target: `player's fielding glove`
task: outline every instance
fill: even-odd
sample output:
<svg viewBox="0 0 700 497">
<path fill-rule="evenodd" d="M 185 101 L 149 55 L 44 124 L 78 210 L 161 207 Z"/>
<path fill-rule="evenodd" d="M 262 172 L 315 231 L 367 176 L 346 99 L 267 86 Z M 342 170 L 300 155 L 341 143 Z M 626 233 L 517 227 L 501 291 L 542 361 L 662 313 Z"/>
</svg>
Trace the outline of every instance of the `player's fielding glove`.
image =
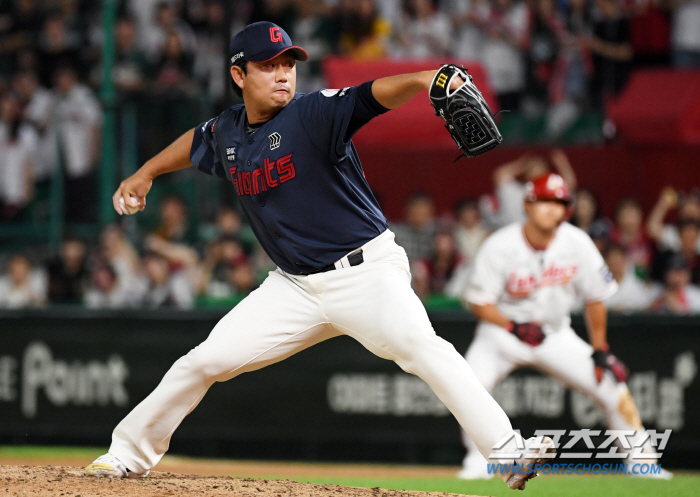
<svg viewBox="0 0 700 497">
<path fill-rule="evenodd" d="M 458 67 L 452 64 L 442 66 L 433 79 L 429 92 L 430 101 L 437 115 L 443 118 L 446 123 L 446 128 L 465 157 L 473 157 L 484 153 L 494 148 L 502 142 L 502 137 L 494 121 L 492 112 L 481 93 L 475 85 L 472 78 L 463 67 Z M 454 77 L 460 77 L 465 81 L 456 90 L 449 90 Z"/>
<path fill-rule="evenodd" d="M 527 322 L 529 323 L 518 323 L 511 321 L 507 329 L 523 342 L 534 347 L 542 343 L 545 338 L 545 335 L 541 326 L 535 323 Z"/>
<path fill-rule="evenodd" d="M 602 350 L 595 350 L 592 355 L 595 367 L 595 374 L 597 382 L 601 383 L 605 369 L 610 370 L 613 374 L 618 382 L 625 383 L 629 374 L 629 370 L 625 364 L 613 354 L 609 353 L 609 346 L 607 343 Z"/>
</svg>

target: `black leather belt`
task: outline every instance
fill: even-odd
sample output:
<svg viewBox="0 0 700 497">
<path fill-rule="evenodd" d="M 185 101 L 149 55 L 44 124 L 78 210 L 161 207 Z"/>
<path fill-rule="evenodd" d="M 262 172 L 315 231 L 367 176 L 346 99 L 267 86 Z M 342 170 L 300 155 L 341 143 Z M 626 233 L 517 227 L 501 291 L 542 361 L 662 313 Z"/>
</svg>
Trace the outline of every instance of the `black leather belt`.
<svg viewBox="0 0 700 497">
<path fill-rule="evenodd" d="M 348 256 L 347 259 L 351 267 L 352 266 L 357 266 L 363 263 L 364 261 L 362 249 Z M 335 263 L 331 263 L 309 274 L 312 274 L 330 271 L 336 269 Z"/>
</svg>

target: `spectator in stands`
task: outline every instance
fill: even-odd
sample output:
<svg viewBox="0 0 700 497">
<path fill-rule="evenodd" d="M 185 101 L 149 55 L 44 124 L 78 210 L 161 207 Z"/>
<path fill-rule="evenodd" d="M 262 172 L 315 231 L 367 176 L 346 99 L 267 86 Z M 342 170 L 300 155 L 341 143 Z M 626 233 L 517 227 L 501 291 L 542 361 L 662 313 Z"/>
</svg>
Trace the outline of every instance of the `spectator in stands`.
<svg viewBox="0 0 700 497">
<path fill-rule="evenodd" d="M 258 286 L 254 269 L 248 261 L 247 259 L 245 263 L 230 267 L 228 273 L 228 282 L 235 296 L 240 297 L 247 295 Z"/>
<path fill-rule="evenodd" d="M 229 205 L 224 204 L 219 206 L 214 220 L 206 223 L 200 223 L 197 230 L 200 243 L 208 244 L 213 243 L 225 234 L 237 237 L 239 235 L 243 225 L 243 222 L 239 214 Z"/>
<path fill-rule="evenodd" d="M 608 238 L 613 228 L 611 221 L 600 214 L 598 201 L 594 193 L 590 190 L 586 188 L 580 188 L 576 191 L 575 198 L 574 208 L 570 223 L 586 232 L 593 239 L 597 239 Z"/>
<path fill-rule="evenodd" d="M 6 10 L 0 17 L 0 55 L 3 67 L 11 67 L 17 63 L 16 55 L 26 50 L 33 50 L 36 46 L 38 34 L 38 27 L 42 25 L 43 19 L 39 3 L 35 0 L 20 0 L 6 3 Z"/>
<path fill-rule="evenodd" d="M 614 227 L 613 222 L 603 222 L 601 223 L 594 223 L 590 228 L 588 233 L 601 254 L 605 254 L 611 243 L 611 238 Z M 603 220 L 608 221 L 607 218 Z"/>
<path fill-rule="evenodd" d="M 452 26 L 448 17 L 441 12 L 435 9 L 432 0 L 404 0 L 401 17 L 395 33 L 392 54 L 393 58 L 416 59 L 424 59 L 438 57 L 443 57 L 449 54 L 452 40 Z"/>
<path fill-rule="evenodd" d="M 668 2 L 664 0 L 637 0 L 628 4 L 628 13 L 630 17 L 631 43 L 633 49 L 635 66 L 650 66 L 669 65 L 670 59 L 670 19 L 668 11 Z"/>
<path fill-rule="evenodd" d="M 159 209 L 160 225 L 152 234 L 166 241 L 192 244 L 196 242 L 196 238 L 191 231 L 188 219 L 187 207 L 184 200 L 179 195 L 167 195 L 160 200 Z"/>
<path fill-rule="evenodd" d="M 51 303 L 70 304 L 82 303 L 85 281 L 87 277 L 86 262 L 87 248 L 81 240 L 73 238 L 68 238 L 62 244 L 59 258 L 49 261 L 47 266 L 48 278 L 48 299 Z"/>
<path fill-rule="evenodd" d="M 611 311 L 616 312 L 632 312 L 645 310 L 649 308 L 658 294 L 655 290 L 636 275 L 633 266 L 628 262 L 626 250 L 622 245 L 613 244 L 607 250 L 605 254 L 605 259 L 608 267 L 619 286 L 618 291 L 613 295 L 605 300 L 606 307 Z"/>
<path fill-rule="evenodd" d="M 155 30 L 159 29 L 156 18 L 156 12 L 157 6 L 164 0 L 126 0 L 126 11 L 136 20 L 138 36 L 143 49 L 145 50 L 147 34 Z"/>
<path fill-rule="evenodd" d="M 548 105 L 546 110 L 547 122 L 546 134 L 551 139 L 555 139 L 565 132 L 587 106 L 588 80 L 592 71 L 589 54 L 582 47 L 581 38 L 590 36 L 590 24 L 585 0 L 573 0 L 569 3 L 568 16 L 557 10 L 554 0 L 539 0 L 536 4 L 537 15 L 534 22 L 529 52 L 529 97 L 540 105 Z"/>
<path fill-rule="evenodd" d="M 489 234 L 489 230 L 485 228 L 481 222 L 478 206 L 475 200 L 471 199 L 466 199 L 459 203 L 456 210 L 457 214 L 457 225 L 454 232 L 454 239 L 458 250 L 462 258 L 466 263 L 471 264 L 474 259 L 479 248 Z"/>
<path fill-rule="evenodd" d="M 495 170 L 493 176 L 495 187 L 495 194 L 491 197 L 481 197 L 480 202 L 480 211 L 487 225 L 494 230 L 515 222 L 521 223 L 525 221 L 523 202 L 525 197 L 527 182 L 548 172 L 549 168 L 545 159 L 539 156 L 524 155 L 514 161 L 504 164 Z M 561 175 L 571 192 L 576 189 L 576 177 L 572 167 L 565 153 L 561 150 L 555 149 L 550 154 L 551 161 L 557 173 Z"/>
<path fill-rule="evenodd" d="M 630 72 L 630 63 L 633 53 L 630 36 L 630 27 L 628 18 L 624 15 L 617 0 L 596 0 L 596 6 L 601 16 L 600 20 L 594 24 L 593 33 L 588 41 L 588 45 L 593 55 L 593 62 L 595 71 L 592 83 L 594 102 L 601 109 L 609 97 L 619 94 L 626 83 Z"/>
<path fill-rule="evenodd" d="M 668 213 L 678 207 L 678 221 L 681 222 L 688 220 L 700 223 L 700 191 L 695 191 L 688 194 L 679 195 L 672 187 L 665 187 L 662 191 L 656 204 L 650 214 L 647 223 L 647 230 L 650 236 L 658 245 L 661 250 L 680 251 L 681 243 L 678 227 L 673 224 L 664 224 L 664 220 Z M 700 239 L 696 248 L 697 253 L 700 254 Z"/>
<path fill-rule="evenodd" d="M 219 236 L 239 237 L 243 227 L 243 222 L 239 213 L 229 206 L 224 206 L 219 209 L 216 226 L 218 231 Z"/>
<path fill-rule="evenodd" d="M 137 26 L 133 18 L 124 16 L 119 18 L 116 23 L 115 30 L 116 59 L 112 71 L 112 78 L 115 85 L 120 92 L 127 95 L 142 91 L 145 86 L 148 67 L 148 62 L 145 54 L 138 45 Z M 102 69 L 97 65 L 96 69 Z M 98 79 L 102 78 L 100 73 Z"/>
<path fill-rule="evenodd" d="M 105 260 L 98 259 L 94 264 L 91 273 L 90 283 L 87 288 L 85 293 L 84 300 L 86 307 L 96 309 L 115 309 L 129 307 L 134 303 L 135 297 L 126 284 L 120 279 L 112 266 Z"/>
<path fill-rule="evenodd" d="M 57 165 L 58 155 L 58 147 L 56 130 L 52 122 L 52 118 L 55 106 L 55 97 L 50 91 L 40 86 L 35 72 L 29 71 L 24 71 L 16 74 L 13 79 L 13 90 L 19 95 L 23 112 L 23 120 L 34 127 L 38 137 L 33 165 L 34 180 L 38 182 L 48 180 Z"/>
<path fill-rule="evenodd" d="M 100 236 L 100 255 L 104 261 L 116 274 L 118 280 L 126 286 L 133 284 L 140 277 L 142 269 L 140 258 L 135 248 L 129 241 L 120 227 L 114 223 L 105 227 Z"/>
<path fill-rule="evenodd" d="M 492 0 L 489 15 L 479 25 L 484 35 L 484 41 L 481 61 L 482 60 L 486 68 L 492 88 L 496 92 L 501 109 L 514 111 L 519 109 L 521 97 L 525 87 L 526 68 L 524 51 L 529 45 L 529 11 L 525 2 L 517 0 Z"/>
<path fill-rule="evenodd" d="M 585 44 L 581 41 L 588 39 L 591 35 L 593 27 L 591 17 L 591 11 L 587 0 L 569 0 L 568 7 L 565 11 L 566 21 L 566 28 L 569 34 L 569 37 L 566 43 L 566 47 L 575 51 L 577 56 L 575 63 L 581 66 L 577 68 L 568 67 L 574 74 L 570 74 L 567 79 L 567 85 L 574 83 L 577 87 L 575 93 L 582 96 L 587 90 L 585 78 L 589 76 L 592 69 L 589 65 L 589 54 L 585 48 Z M 570 80 L 572 76 L 583 79 Z M 568 62 L 573 65 L 573 59 Z"/>
<path fill-rule="evenodd" d="M 42 306 L 46 300 L 46 291 L 44 278 L 39 274 L 33 273 L 31 264 L 25 256 L 21 255 L 14 255 L 9 261 L 6 274 L 0 277 L 0 308 L 11 308 L 34 307 Z"/>
<path fill-rule="evenodd" d="M 691 274 L 691 283 L 695 285 L 700 285 L 700 255 L 697 251 L 697 246 L 700 239 L 700 223 L 692 219 L 684 219 L 679 222 L 678 227 L 679 245 L 678 250 L 667 249 L 663 250 L 656 254 L 652 268 L 651 275 L 652 279 L 659 280 L 663 280 L 669 262 L 678 255 L 683 257 Z"/>
<path fill-rule="evenodd" d="M 647 235 L 643 227 L 643 213 L 641 205 L 636 199 L 628 198 L 621 201 L 616 208 L 616 224 L 611 235 L 611 242 L 622 245 L 627 250 L 627 258 L 634 267 L 637 275 L 646 280 L 652 261 L 652 247 L 650 238 Z"/>
<path fill-rule="evenodd" d="M 479 202 L 480 212 L 489 228 L 496 229 L 514 222 L 525 222 L 523 204 L 525 193 L 525 182 L 546 173 L 548 169 L 545 161 L 540 157 L 524 155 L 515 160 L 499 166 L 493 173 L 494 191 L 492 195 L 482 197 Z"/>
<path fill-rule="evenodd" d="M 433 242 L 432 256 L 428 258 L 417 260 L 412 263 L 413 287 L 419 297 L 424 300 L 433 295 L 444 295 L 446 287 L 462 261 L 453 236 L 452 232 L 443 230 L 436 233 Z"/>
<path fill-rule="evenodd" d="M 240 241 L 235 236 L 222 236 L 218 241 L 208 247 L 206 255 L 201 265 L 201 278 L 198 290 L 207 297 L 218 299 L 226 299 L 239 297 L 248 293 L 256 287 L 256 279 L 254 271 Z"/>
<path fill-rule="evenodd" d="M 193 73 L 200 85 L 208 95 L 222 111 L 226 106 L 227 91 L 229 76 L 227 72 L 221 69 L 226 67 L 225 55 L 227 51 L 229 40 L 229 33 L 226 26 L 226 16 L 222 0 L 206 0 L 203 5 L 204 15 L 202 23 L 195 29 L 196 47 L 193 63 Z"/>
<path fill-rule="evenodd" d="M 190 26 L 178 17 L 178 12 L 174 5 L 166 1 L 161 1 L 156 7 L 154 12 L 156 23 L 141 33 L 144 50 L 151 62 L 156 63 L 163 57 L 164 53 L 168 51 L 168 45 L 174 43 L 169 39 L 173 34 L 177 39 L 181 51 L 188 56 L 192 54 L 196 47 L 196 38 L 194 32 Z"/>
<path fill-rule="evenodd" d="M 535 100 L 541 105 L 547 103 L 555 98 L 554 91 L 559 91 L 562 86 L 562 79 L 564 75 L 559 64 L 562 45 L 568 35 L 563 18 L 557 8 L 554 0 L 536 0 L 533 6 L 532 25 L 530 31 L 530 43 L 527 53 L 528 65 L 527 69 L 528 79 L 528 97 Z"/>
<path fill-rule="evenodd" d="M 78 33 L 68 30 L 64 18 L 59 14 L 55 14 L 46 20 L 39 38 L 38 53 L 38 63 L 37 67 L 42 85 L 49 87 L 52 78 L 59 68 L 65 67 L 82 68 L 80 57 L 80 38 Z"/>
<path fill-rule="evenodd" d="M 194 303 L 194 292 L 190 280 L 182 272 L 172 271 L 169 261 L 164 257 L 156 253 L 150 253 L 144 259 L 145 278 L 140 287 L 141 305 L 148 308 L 165 307 L 174 307 L 184 309 L 191 308 Z"/>
<path fill-rule="evenodd" d="M 13 94 L 8 92 L 0 98 L 0 205 L 2 209 L 0 213 L 0 218 L 7 220 L 14 219 L 31 200 L 33 195 L 33 171 L 38 138 L 32 126 L 25 123 L 22 118 L 17 97 Z"/>
<path fill-rule="evenodd" d="M 65 183 L 66 217 L 69 221 L 88 222 L 94 220 L 96 191 L 93 172 L 96 168 L 99 157 L 102 120 L 102 109 L 93 92 L 86 86 L 79 82 L 76 72 L 71 67 L 59 67 L 54 75 L 58 97 L 53 125 L 56 127 L 62 153 L 66 179 Z"/>
<path fill-rule="evenodd" d="M 391 25 L 383 18 L 379 16 L 374 0 L 339 0 L 336 21 L 339 31 L 339 51 L 357 60 L 377 60 L 386 58 L 388 41 L 391 31 Z"/>
<path fill-rule="evenodd" d="M 679 253 L 684 257 L 691 272 L 691 284 L 700 285 L 700 255 L 697 250 L 698 244 L 700 241 L 700 224 L 696 220 L 687 219 L 680 222 L 678 226 L 680 241 L 680 248 Z"/>
<path fill-rule="evenodd" d="M 453 23 L 453 27 L 455 34 L 454 39 L 451 43 L 452 55 L 460 60 L 471 61 L 481 61 L 485 33 L 478 27 L 484 24 L 489 14 L 490 9 L 488 0 L 449 0 L 447 11 Z"/>
<path fill-rule="evenodd" d="M 664 288 L 661 294 L 652 305 L 652 309 L 661 312 L 666 312 L 676 314 L 691 314 L 700 313 L 700 288 L 694 285 L 690 284 L 691 274 L 684 256 L 677 254 L 668 261 L 665 277 L 665 283 Z"/>
<path fill-rule="evenodd" d="M 700 28 L 700 0 L 671 0 L 670 3 L 674 7 L 672 23 L 672 57 L 674 66 L 678 68 L 700 68 Z"/>
<path fill-rule="evenodd" d="M 164 50 L 154 66 L 154 89 L 155 93 L 171 99 L 192 96 L 196 93 L 197 89 L 193 76 L 192 56 L 184 51 L 179 36 L 173 31 L 166 33 Z"/>
<path fill-rule="evenodd" d="M 437 224 L 435 218 L 435 208 L 431 197 L 426 193 L 414 193 L 408 200 L 405 209 L 405 222 L 392 226 L 397 244 L 404 248 L 410 261 L 427 258 L 432 254 L 433 246 L 433 239 L 437 230 Z"/>
</svg>

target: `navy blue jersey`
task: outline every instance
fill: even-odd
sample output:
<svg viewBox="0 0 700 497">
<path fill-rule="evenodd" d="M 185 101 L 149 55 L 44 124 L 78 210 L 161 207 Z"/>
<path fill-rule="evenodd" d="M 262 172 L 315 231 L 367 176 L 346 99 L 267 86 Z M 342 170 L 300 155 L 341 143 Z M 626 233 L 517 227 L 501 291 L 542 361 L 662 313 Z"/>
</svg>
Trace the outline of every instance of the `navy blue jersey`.
<svg viewBox="0 0 700 497">
<path fill-rule="evenodd" d="M 360 127 L 353 116 L 358 90 L 371 88 L 371 83 L 356 87 L 299 94 L 272 119 L 255 128 L 255 134 L 246 133 L 246 114 L 244 105 L 232 106 L 217 117 L 196 127 L 191 152 L 191 162 L 202 171 L 231 181 L 236 189 L 242 208 L 258 240 L 271 259 L 283 270 L 292 274 L 308 274 L 337 260 L 387 230 L 387 222 L 365 179 L 362 166 L 350 136 Z"/>
</svg>

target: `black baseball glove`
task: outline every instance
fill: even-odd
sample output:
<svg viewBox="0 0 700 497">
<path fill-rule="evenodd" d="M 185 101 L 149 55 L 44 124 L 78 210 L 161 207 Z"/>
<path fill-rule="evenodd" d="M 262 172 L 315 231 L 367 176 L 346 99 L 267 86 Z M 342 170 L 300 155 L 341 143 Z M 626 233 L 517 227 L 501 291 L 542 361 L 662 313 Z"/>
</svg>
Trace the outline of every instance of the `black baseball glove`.
<svg viewBox="0 0 700 497">
<path fill-rule="evenodd" d="M 609 345 L 606 344 L 605 348 L 601 350 L 595 350 L 592 355 L 594 363 L 596 379 L 599 384 L 602 381 L 604 370 L 607 369 L 611 371 L 618 382 L 625 383 L 629 375 L 629 371 L 626 365 L 614 355 L 609 352 Z"/>
<path fill-rule="evenodd" d="M 494 148 L 502 142 L 502 137 L 495 123 L 491 110 L 466 69 L 451 64 L 442 66 L 435 76 L 430 86 L 429 95 L 431 103 L 437 114 L 445 120 L 447 129 L 465 157 L 473 157 L 484 153 Z M 450 90 L 452 79 L 458 76 L 465 81 L 456 90 Z"/>
</svg>

